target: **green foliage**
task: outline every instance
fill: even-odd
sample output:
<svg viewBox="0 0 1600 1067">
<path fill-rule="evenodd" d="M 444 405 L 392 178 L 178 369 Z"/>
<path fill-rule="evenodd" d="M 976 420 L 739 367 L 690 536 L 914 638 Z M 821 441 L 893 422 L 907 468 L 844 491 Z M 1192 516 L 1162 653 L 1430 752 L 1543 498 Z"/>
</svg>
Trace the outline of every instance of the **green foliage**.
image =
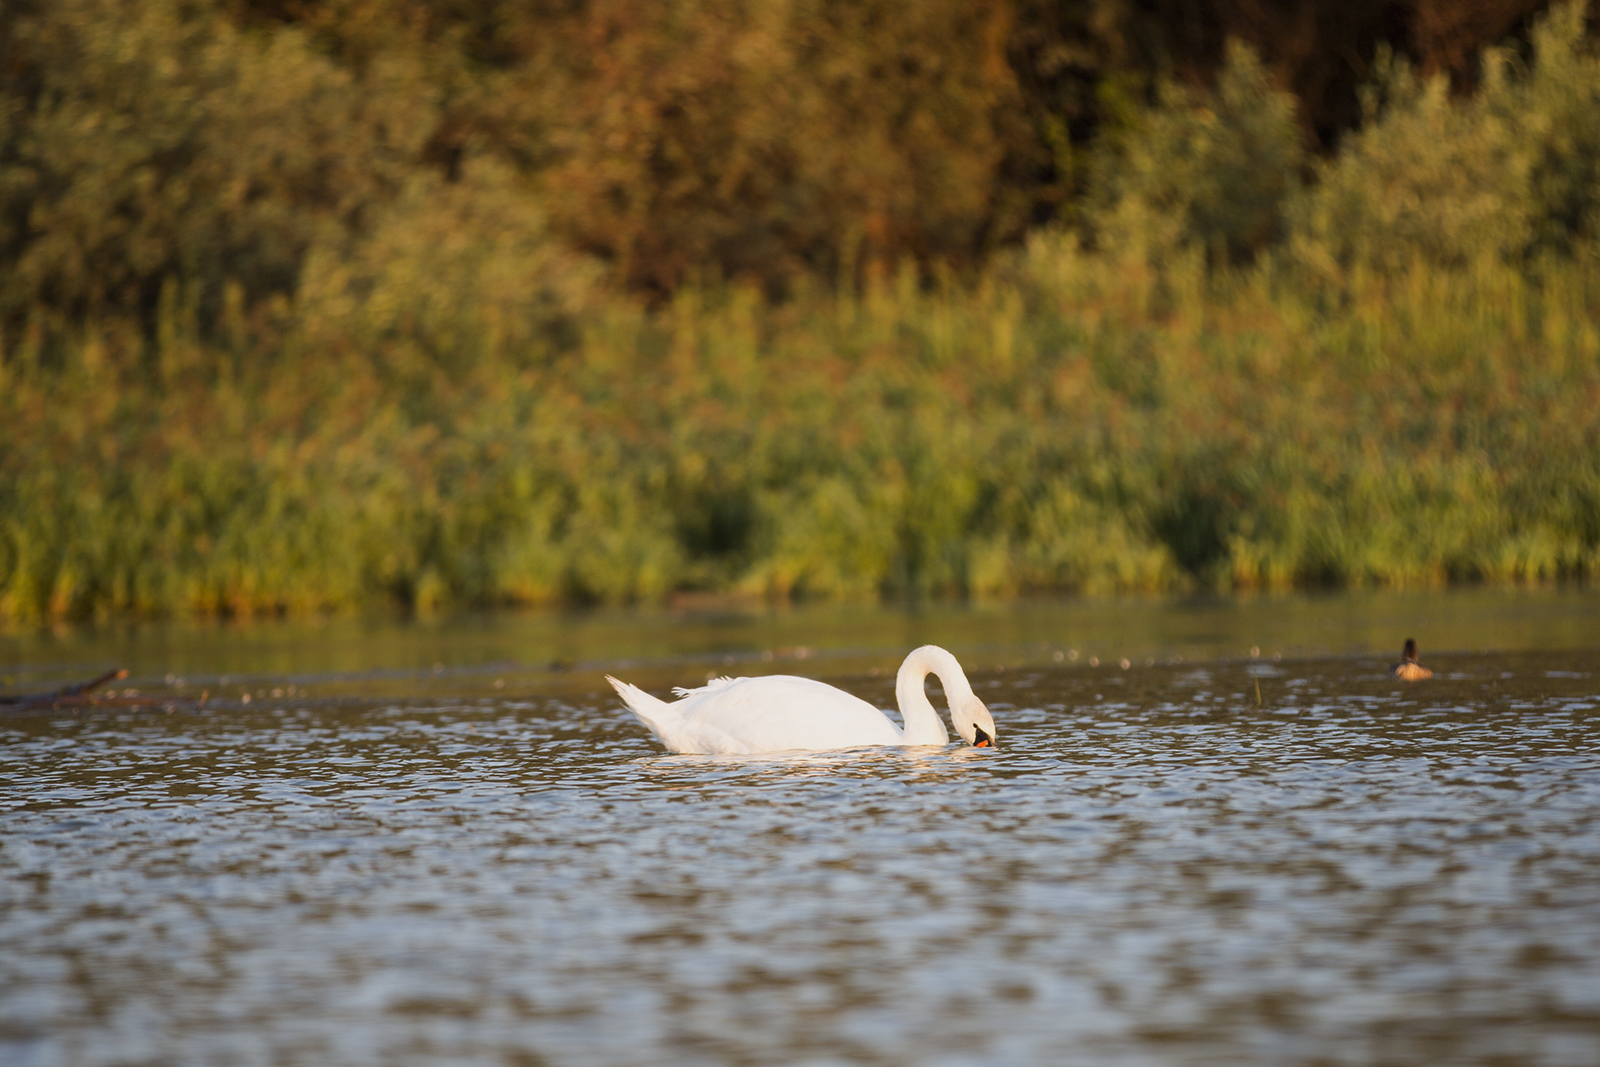
<svg viewBox="0 0 1600 1067">
<path fill-rule="evenodd" d="M 1304 154 L 1292 97 L 1274 86 L 1255 54 L 1235 41 L 1213 92 L 1198 94 L 1170 81 L 1161 86 L 1159 105 L 1130 119 L 1105 146 L 1093 195 L 1093 228 L 1106 248 L 1143 248 L 1148 254 L 1163 255 L 1190 244 L 1224 262 L 1246 262 L 1281 238 L 1286 201 L 1299 186 Z"/>
<path fill-rule="evenodd" d="M 438 367 L 462 375 L 482 361 L 541 361 L 574 343 L 579 319 L 593 302 L 600 275 L 595 264 L 552 241 L 545 221 L 516 177 L 490 161 L 471 161 L 457 181 L 447 183 L 424 171 L 369 221 L 366 234 L 355 240 L 318 242 L 310 248 L 299 282 L 292 344 L 344 362 L 374 359 L 392 375 L 419 374 Z"/>
<path fill-rule="evenodd" d="M 1515 263 L 1541 247 L 1558 248 L 1595 235 L 1600 190 L 1600 127 L 1594 120 L 1600 100 L 1600 58 L 1584 34 L 1584 4 L 1559 4 L 1533 32 L 1532 62 L 1525 68 L 1501 50 L 1484 53 L 1482 86 L 1468 98 L 1453 95 L 1443 75 L 1420 79 L 1404 62 L 1389 56 L 1380 63 L 1378 79 L 1367 95 L 1367 120 L 1334 157 L 1318 167 L 1318 180 L 1297 207 L 1293 241 L 1294 255 L 1328 280 L 1354 268 L 1390 272 L 1406 268 L 1414 260 L 1457 268 L 1483 258 Z"/>
<path fill-rule="evenodd" d="M 651 6 L 619 0 L 548 11 L 484 0 L 447 19 L 440 4 L 350 0 L 293 23 L 191 0 L 63 0 L 0 10 L 0 620 L 313 612 L 392 602 L 423 612 L 449 605 L 656 600 L 680 591 L 827 598 L 1592 579 L 1600 562 L 1600 126 L 1600 70 L 1578 6 L 1561 7 L 1535 29 L 1526 65 L 1492 52 L 1471 96 L 1391 62 L 1371 94 L 1368 120 L 1333 157 L 1306 166 L 1293 102 L 1248 50 L 1235 46 L 1211 91 L 1165 85 L 1147 109 L 1126 92 L 1075 219 L 1022 232 L 1029 194 L 1009 185 L 1040 115 L 1018 104 L 1013 8 L 950 1 L 919 9 L 818 3 Z M 1051 182 L 1085 177 L 1064 133 Z M 1035 4 L 1024 14 L 1071 20 L 1098 6 Z"/>
<path fill-rule="evenodd" d="M 554 222 L 577 246 L 604 255 L 634 284 L 668 291 L 713 265 L 725 275 L 780 288 L 804 270 L 854 269 L 856 259 L 884 264 L 907 254 L 971 257 L 982 249 L 986 231 L 1014 235 L 1023 219 L 998 207 L 1000 166 L 1009 142 L 1025 133 L 1011 118 L 1019 102 L 1004 52 L 1011 11 L 1002 1 L 934 0 L 914 5 L 856 0 L 698 0 L 668 5 L 627 0 L 604 0 L 582 7 L 556 34 L 569 45 L 548 64 L 564 106 L 546 117 L 556 161 L 545 177 Z"/>
<path fill-rule="evenodd" d="M 362 85 L 316 53 L 293 27 L 257 34 L 242 33 L 210 5 L 171 0 L 52 0 L 7 25 L 6 60 L 13 73 L 0 81 L 0 109 L 11 117 L 0 151 L 0 254 L 7 267 L 0 289 L 0 315 L 12 326 L 32 315 L 51 314 L 68 323 L 105 315 L 152 319 L 164 284 L 177 278 L 195 290 L 203 315 L 218 316 L 230 282 L 250 301 L 294 290 L 305 251 L 317 241 L 338 240 L 399 188 L 429 130 L 432 112 L 420 87 L 407 86 L 403 58 Z M 389 83 L 390 92 L 372 92 L 373 83 Z"/>
<path fill-rule="evenodd" d="M 1192 257 L 1141 273 L 1114 270 L 1067 235 L 1041 235 L 977 284 L 928 294 L 908 275 L 854 298 L 815 294 L 774 306 L 748 288 L 689 290 L 654 312 L 611 299 L 580 316 L 567 342 L 506 345 L 492 337 L 536 338 L 551 320 L 544 298 L 508 305 L 521 324 L 508 332 L 484 312 L 460 363 L 374 330 L 372 318 L 305 318 L 278 361 L 157 383 L 124 359 L 136 340 L 84 337 L 66 374 L 8 361 L 0 405 L 9 438 L 0 460 L 0 615 L 18 620 L 113 614 L 307 612 L 391 601 L 411 606 L 660 599 L 679 589 L 827 598 L 1502 581 L 1593 577 L 1600 560 L 1600 258 L 1588 245 L 1535 271 L 1414 267 L 1331 306 L 1270 269 L 1209 277 Z M 343 322 L 351 349 L 383 357 L 328 359 Z M 166 344 L 193 344 L 175 325 Z"/>
<path fill-rule="evenodd" d="M 1380 69 L 1382 105 L 1322 173 L 1297 222 L 1297 252 L 1326 271 L 1360 264 L 1384 271 L 1404 268 L 1413 258 L 1458 267 L 1482 256 L 1501 259 L 1520 254 L 1532 238 L 1535 207 L 1531 196 L 1532 144 L 1515 112 L 1493 105 L 1510 92 L 1505 66 L 1491 65 L 1483 92 L 1465 102 L 1454 99 L 1443 76 L 1420 81 L 1403 63 L 1391 61 Z"/>
<path fill-rule="evenodd" d="M 1532 193 L 1538 208 L 1534 234 L 1541 247 L 1565 250 L 1574 239 L 1600 238 L 1600 125 L 1594 118 L 1600 111 L 1600 57 L 1593 40 L 1585 35 L 1586 4 L 1570 1 L 1554 8 L 1548 19 L 1535 26 L 1532 36 L 1534 64 L 1511 105 L 1521 107 L 1535 134 L 1535 154 L 1531 174 Z"/>
</svg>

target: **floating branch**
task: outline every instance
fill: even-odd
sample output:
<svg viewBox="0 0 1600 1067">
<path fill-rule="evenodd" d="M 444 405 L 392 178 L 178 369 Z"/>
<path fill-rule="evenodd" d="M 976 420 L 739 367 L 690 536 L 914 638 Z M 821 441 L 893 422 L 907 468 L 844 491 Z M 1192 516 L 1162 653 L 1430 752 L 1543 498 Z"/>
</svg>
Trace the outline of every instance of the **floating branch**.
<svg viewBox="0 0 1600 1067">
<path fill-rule="evenodd" d="M 127 669 L 118 669 L 87 681 L 46 692 L 11 696 L 0 694 L 0 705 L 8 709 L 17 709 L 79 705 L 99 703 L 104 699 L 93 696 L 93 691 L 109 682 L 120 680 L 128 676 Z"/>
</svg>

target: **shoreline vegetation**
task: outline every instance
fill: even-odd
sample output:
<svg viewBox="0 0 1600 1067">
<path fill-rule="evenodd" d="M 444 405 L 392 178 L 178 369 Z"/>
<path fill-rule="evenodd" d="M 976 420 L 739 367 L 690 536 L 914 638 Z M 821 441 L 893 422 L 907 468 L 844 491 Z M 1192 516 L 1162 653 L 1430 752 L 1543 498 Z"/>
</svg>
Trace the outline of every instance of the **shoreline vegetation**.
<svg viewBox="0 0 1600 1067">
<path fill-rule="evenodd" d="M 651 602 L 695 592 L 782 600 L 1593 581 L 1600 572 L 1600 67 L 1582 4 L 1556 6 L 1519 47 L 1486 50 L 1470 93 L 1380 53 L 1360 124 L 1323 156 L 1309 153 L 1296 106 L 1250 49 L 1235 45 L 1208 89 L 1165 81 L 1083 152 L 1081 190 L 1049 219 L 971 261 L 871 253 L 863 234 L 774 281 L 706 251 L 670 286 L 629 280 L 652 237 L 640 230 L 608 249 L 571 228 L 547 177 L 583 154 L 516 160 L 465 141 L 431 166 L 438 131 L 404 106 L 414 79 L 470 97 L 450 76 L 343 57 L 301 27 L 228 29 L 221 5 L 65 0 L 8 26 L 10 48 L 65 40 L 78 65 L 11 78 L 0 164 L 0 623 L 144 616 L 304 615 L 388 602 L 423 613 L 454 606 Z"/>
</svg>

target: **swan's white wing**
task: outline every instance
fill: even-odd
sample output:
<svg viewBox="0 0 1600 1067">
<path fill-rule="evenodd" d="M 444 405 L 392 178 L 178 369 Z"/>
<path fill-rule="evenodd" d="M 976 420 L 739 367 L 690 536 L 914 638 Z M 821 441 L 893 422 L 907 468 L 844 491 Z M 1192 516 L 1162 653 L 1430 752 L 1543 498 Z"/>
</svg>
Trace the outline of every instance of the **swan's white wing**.
<svg viewBox="0 0 1600 1067">
<path fill-rule="evenodd" d="M 715 753 L 752 753 L 791 750 L 821 750 L 873 745 L 904 745 L 903 731 L 871 704 L 822 682 L 791 676 L 719 680 L 673 703 L 651 708 L 649 726 L 669 749 L 678 752 Z"/>
<path fill-rule="evenodd" d="M 681 698 L 715 690 L 738 680 L 727 676 L 720 676 L 709 679 L 703 687 L 676 687 L 672 689 L 673 694 Z"/>
<path fill-rule="evenodd" d="M 696 751 L 761 752 L 791 750 L 820 750 L 870 745 L 903 745 L 903 733 L 884 714 L 867 702 L 819 681 L 792 676 L 770 676 L 759 678 L 740 678 L 699 692 L 669 706 L 681 714 L 680 722 L 695 729 L 704 743 L 718 738 L 730 746 Z"/>
</svg>

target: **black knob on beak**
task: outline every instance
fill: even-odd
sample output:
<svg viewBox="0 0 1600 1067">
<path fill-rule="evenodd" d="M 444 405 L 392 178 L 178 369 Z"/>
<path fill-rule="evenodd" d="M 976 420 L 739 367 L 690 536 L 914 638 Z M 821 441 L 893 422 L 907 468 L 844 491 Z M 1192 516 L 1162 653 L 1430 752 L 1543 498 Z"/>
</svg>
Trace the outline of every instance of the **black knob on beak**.
<svg viewBox="0 0 1600 1067">
<path fill-rule="evenodd" d="M 973 747 L 994 747 L 994 743 L 993 738 L 984 731 L 981 727 L 975 726 L 975 738 L 973 743 Z"/>
</svg>

